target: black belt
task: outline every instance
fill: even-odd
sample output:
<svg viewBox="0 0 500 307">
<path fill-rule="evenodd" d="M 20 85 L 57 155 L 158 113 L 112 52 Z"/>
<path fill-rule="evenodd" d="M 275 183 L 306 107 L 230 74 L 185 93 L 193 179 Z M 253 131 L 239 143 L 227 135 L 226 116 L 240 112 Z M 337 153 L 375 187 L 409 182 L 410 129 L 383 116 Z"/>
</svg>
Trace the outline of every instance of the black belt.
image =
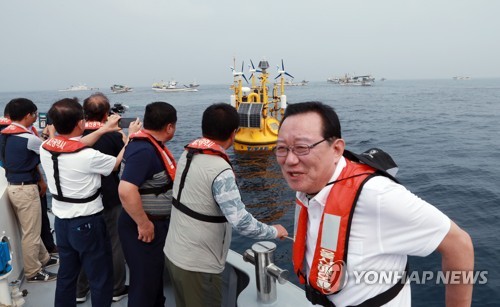
<svg viewBox="0 0 500 307">
<path fill-rule="evenodd" d="M 164 221 L 168 219 L 169 219 L 169 215 L 153 215 L 146 213 L 147 216 L 150 221 Z"/>
<path fill-rule="evenodd" d="M 36 184 L 39 182 L 37 181 L 27 181 L 23 182 L 19 182 L 13 183 L 15 182 L 9 182 L 10 185 L 29 185 Z"/>
</svg>

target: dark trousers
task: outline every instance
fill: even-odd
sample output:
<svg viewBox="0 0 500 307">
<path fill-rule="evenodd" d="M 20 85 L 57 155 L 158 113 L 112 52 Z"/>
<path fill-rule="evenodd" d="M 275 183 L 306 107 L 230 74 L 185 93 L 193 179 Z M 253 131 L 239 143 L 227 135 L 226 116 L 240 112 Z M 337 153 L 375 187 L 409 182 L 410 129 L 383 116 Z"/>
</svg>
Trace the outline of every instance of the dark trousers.
<svg viewBox="0 0 500 307">
<path fill-rule="evenodd" d="M 59 251 L 60 263 L 57 282 L 55 298 L 55 307 L 76 306 L 76 289 L 77 279 L 82 266 L 84 268 L 90 284 L 92 306 L 97 307 L 106 307 L 111 305 L 112 301 L 113 282 L 112 278 L 113 272 L 111 251 L 111 247 L 104 220 L 101 213 L 93 215 L 68 219 L 60 219 L 56 217 L 55 222 L 57 245 Z"/>
<path fill-rule="evenodd" d="M 118 220 L 121 210 L 121 205 L 115 205 L 117 206 L 104 207 L 103 214 L 103 218 L 104 218 L 111 243 L 113 264 L 113 296 L 120 294 L 125 290 L 126 274 L 125 260 L 118 234 Z M 77 297 L 84 297 L 90 289 L 87 277 L 84 270 L 82 269 L 78 278 L 77 287 Z"/>
<path fill-rule="evenodd" d="M 41 210 L 42 223 L 41 234 L 41 239 L 47 250 L 50 253 L 54 252 L 56 247 L 53 236 L 51 231 L 50 222 L 48 216 L 47 210 L 48 210 L 47 200 L 47 196 L 45 195 L 40 197 L 42 209 Z"/>
<path fill-rule="evenodd" d="M 155 232 L 154 241 L 147 243 L 138 240 L 138 234 L 137 225 L 131 217 L 122 209 L 118 223 L 118 230 L 123 250 L 130 274 L 129 281 L 128 306 L 155 307 L 164 306 L 165 300 L 163 289 L 163 279 L 165 256 L 163 251 L 169 224 L 169 220 L 163 221 L 153 221 Z"/>
</svg>

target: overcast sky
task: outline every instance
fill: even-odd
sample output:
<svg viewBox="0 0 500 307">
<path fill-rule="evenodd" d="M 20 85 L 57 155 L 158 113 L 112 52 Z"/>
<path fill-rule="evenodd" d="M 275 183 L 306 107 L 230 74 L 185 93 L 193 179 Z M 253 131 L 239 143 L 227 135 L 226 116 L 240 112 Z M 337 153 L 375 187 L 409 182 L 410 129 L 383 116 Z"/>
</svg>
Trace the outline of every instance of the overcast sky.
<svg viewBox="0 0 500 307">
<path fill-rule="evenodd" d="M 94 87 L 106 87 L 118 83 L 134 86 L 149 86 L 155 81 L 175 79 L 183 84 L 195 80 L 202 84 L 223 84 L 232 82 L 231 67 L 235 56 L 239 69 L 245 60 L 245 69 L 251 58 L 255 64 L 264 57 L 269 61 L 273 78 L 276 73 L 275 67 L 284 59 L 285 69 L 298 80 L 325 81 L 328 77 L 345 73 L 372 74 L 377 78 L 406 79 L 448 78 L 463 75 L 479 78 L 500 77 L 500 1 L 496 0 L 308 0 L 253 0 L 249 1 L 209 0 L 183 0 L 179 1 L 157 0 L 0 0 L 0 91 L 62 89 L 81 82 Z"/>
</svg>

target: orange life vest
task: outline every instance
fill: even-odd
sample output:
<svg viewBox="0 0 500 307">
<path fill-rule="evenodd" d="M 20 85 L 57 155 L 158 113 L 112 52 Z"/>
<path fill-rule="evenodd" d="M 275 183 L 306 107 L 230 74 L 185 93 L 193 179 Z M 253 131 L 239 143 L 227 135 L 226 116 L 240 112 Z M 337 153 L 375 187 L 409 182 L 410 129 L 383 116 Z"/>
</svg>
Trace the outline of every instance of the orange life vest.
<svg viewBox="0 0 500 307">
<path fill-rule="evenodd" d="M 0 121 L 0 125 L 9 125 L 1 131 L 1 133 L 6 134 L 14 134 L 31 133 L 37 136 L 39 136 L 38 132 L 34 126 L 32 126 L 28 129 L 29 128 L 24 129 L 21 127 L 17 125 L 13 125 L 10 119 L 9 119 L 2 117 Z"/>
<path fill-rule="evenodd" d="M 57 194 L 52 193 L 52 197 L 57 200 L 72 203 L 86 203 L 95 200 L 100 194 L 101 188 L 97 189 L 96 193 L 88 197 L 80 199 L 72 198 L 64 196 L 62 190 L 60 183 L 60 176 L 58 160 L 59 155 L 64 154 L 74 153 L 89 147 L 80 141 L 72 140 L 65 137 L 60 136 L 56 136 L 56 137 L 49 139 L 42 144 L 42 148 L 50 152 L 52 156 L 53 165 L 55 185 L 57 190 Z"/>
<path fill-rule="evenodd" d="M 65 137 L 59 136 L 50 139 L 44 142 L 42 145 L 43 148 L 52 153 L 72 153 L 77 152 L 83 149 L 89 147 L 83 143 L 79 141 L 69 139 Z"/>
<path fill-rule="evenodd" d="M 225 151 L 220 145 L 213 141 L 207 138 L 200 138 L 195 140 L 189 144 L 185 146 L 185 149 L 189 151 L 190 149 L 195 151 L 197 153 L 207 154 L 220 156 L 224 159 L 231 165 L 229 158 L 226 153 Z"/>
<path fill-rule="evenodd" d="M 5 134 L 12 135 L 26 133 L 31 133 L 27 128 L 21 127 L 17 125 L 11 124 L 1 131 L 2 134 Z"/>
<path fill-rule="evenodd" d="M 161 144 L 152 136 L 148 133 L 143 130 L 141 130 L 129 136 L 130 140 L 138 139 L 145 140 L 152 144 L 156 151 L 158 155 L 161 159 L 164 166 L 172 181 L 175 179 L 176 163 L 174 158 L 172 154 L 165 145 Z"/>
<path fill-rule="evenodd" d="M 11 124 L 13 122 L 10 119 L 2 116 L 1 118 L 0 116 L 0 126 L 7 126 Z"/>
<path fill-rule="evenodd" d="M 352 218 L 361 187 L 371 175 L 375 173 L 375 169 L 367 165 L 356 163 L 346 159 L 346 165 L 335 182 L 328 196 L 318 231 L 318 236 L 312 264 L 309 274 L 308 284 L 315 289 L 326 295 L 338 292 L 343 287 L 347 259 L 349 236 Z M 297 274 L 301 283 L 305 284 L 306 278 L 303 269 L 305 255 L 308 218 L 307 207 L 297 199 L 297 203 L 300 207 L 297 230 L 293 247 L 293 260 L 294 270 Z M 323 236 L 333 236 L 337 234 L 336 238 L 322 240 Z"/>
</svg>

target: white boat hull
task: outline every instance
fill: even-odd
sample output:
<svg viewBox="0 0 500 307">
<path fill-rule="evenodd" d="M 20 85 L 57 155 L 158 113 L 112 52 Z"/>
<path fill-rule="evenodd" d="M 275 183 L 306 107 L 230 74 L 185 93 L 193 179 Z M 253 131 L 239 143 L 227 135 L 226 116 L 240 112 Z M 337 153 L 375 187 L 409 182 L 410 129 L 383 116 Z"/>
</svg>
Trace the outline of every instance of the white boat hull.
<svg viewBox="0 0 500 307">
<path fill-rule="evenodd" d="M 196 92 L 199 90 L 195 88 L 153 88 L 154 91 L 159 92 Z"/>
</svg>

